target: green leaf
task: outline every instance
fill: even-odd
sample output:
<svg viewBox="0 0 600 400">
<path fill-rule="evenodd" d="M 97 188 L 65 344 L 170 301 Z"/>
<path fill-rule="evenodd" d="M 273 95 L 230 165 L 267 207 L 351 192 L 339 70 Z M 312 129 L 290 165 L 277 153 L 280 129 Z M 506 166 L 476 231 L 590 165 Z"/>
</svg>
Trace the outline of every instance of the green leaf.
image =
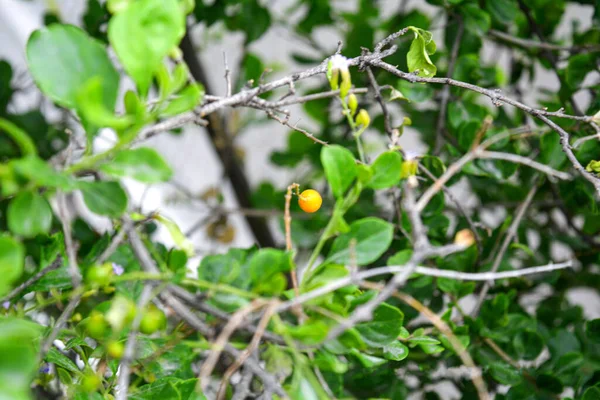
<svg viewBox="0 0 600 400">
<path fill-rule="evenodd" d="M 489 14 L 482 9 L 477 4 L 469 3 L 461 7 L 460 10 L 463 15 L 465 24 L 465 30 L 468 32 L 472 32 L 473 34 L 482 35 L 486 34 L 490 28 L 491 24 L 491 19 Z"/>
<path fill-rule="evenodd" d="M 566 155 L 562 149 L 560 141 L 560 136 L 551 131 L 550 133 L 543 135 L 540 139 L 541 154 L 540 155 L 540 162 L 549 165 L 554 168 L 559 168 L 563 164 L 566 159 Z"/>
<path fill-rule="evenodd" d="M 588 73 L 594 70 L 594 66 L 595 60 L 594 56 L 587 54 L 579 54 L 570 57 L 567 65 L 565 77 L 568 84 L 572 89 L 577 89 L 581 84 L 584 80 Z"/>
<path fill-rule="evenodd" d="M 432 38 L 431 33 L 422 29 L 410 27 L 415 35 L 407 55 L 407 62 L 408 68 L 411 73 L 418 70 L 419 76 L 424 77 L 431 77 L 435 76 L 437 69 L 431 60 L 429 56 L 435 53 L 436 49 L 436 45 Z"/>
<path fill-rule="evenodd" d="M 332 145 L 333 146 L 324 147 L 321 151 L 321 160 L 327 180 L 335 197 L 341 197 L 357 175 L 357 170 L 354 157 L 351 152 L 342 146 Z"/>
<path fill-rule="evenodd" d="M 521 382 L 522 378 L 521 373 L 509 365 L 501 362 L 497 362 L 490 365 L 489 371 L 493 378 L 499 383 L 512 386 L 516 385 Z"/>
<path fill-rule="evenodd" d="M 41 186 L 60 189 L 64 191 L 70 191 L 76 189 L 76 181 L 70 176 L 59 172 L 50 167 L 48 163 L 38 157 L 25 157 L 12 161 L 11 165 L 16 173 L 36 184 L 37 186 Z"/>
<path fill-rule="evenodd" d="M 600 388 L 596 386 L 588 388 L 583 395 L 582 400 L 600 400 Z"/>
<path fill-rule="evenodd" d="M 432 98 L 434 93 L 434 90 L 432 86 L 427 84 L 421 83 L 413 83 L 403 80 L 398 80 L 397 87 L 398 89 L 409 101 L 418 103 L 426 101 Z"/>
<path fill-rule="evenodd" d="M 392 224 L 377 218 L 369 217 L 353 222 L 350 226 L 350 232 L 341 235 L 335 239 L 327 259 L 328 262 L 343 264 L 348 264 L 353 261 L 358 265 L 366 265 L 376 260 L 387 250 L 391 243 L 393 238 L 393 228 Z M 351 243 L 354 239 L 356 242 L 354 250 L 354 255 L 351 249 Z"/>
<path fill-rule="evenodd" d="M 426 336 L 422 335 L 421 336 L 417 336 L 409 337 L 408 342 L 413 345 L 423 345 L 421 344 L 430 345 L 436 345 L 441 343 L 440 341 L 430 336 Z"/>
<path fill-rule="evenodd" d="M 321 343 L 326 338 L 328 331 L 328 326 L 322 320 L 308 320 L 303 323 L 303 325 L 298 326 L 286 325 L 284 332 L 282 332 L 303 343 L 309 345 L 316 345 Z"/>
<path fill-rule="evenodd" d="M 202 102 L 205 91 L 203 85 L 198 82 L 187 87 L 180 92 L 175 99 L 171 100 L 167 106 L 160 112 L 161 117 L 167 117 L 177 115 L 191 110 Z"/>
<path fill-rule="evenodd" d="M 369 345 L 375 347 L 380 347 L 389 344 L 397 339 L 401 331 L 404 318 L 404 314 L 397 308 L 385 303 L 381 303 L 374 311 L 372 320 L 355 325 L 355 328 L 361 335 L 364 341 Z"/>
<path fill-rule="evenodd" d="M 17 235 L 27 238 L 31 238 L 39 234 L 44 234 L 49 232 L 51 227 L 53 212 L 47 200 L 36 192 L 29 191 L 21 193 L 11 200 L 7 210 L 7 223 L 11 232 Z"/>
<path fill-rule="evenodd" d="M 80 374 L 81 372 L 75 363 L 70 359 L 56 349 L 56 348 L 52 347 L 48 352 L 45 358 L 47 362 L 53 363 L 71 372 L 75 373 Z"/>
<path fill-rule="evenodd" d="M 119 116 L 115 115 L 113 108 L 108 108 L 103 99 L 104 94 L 103 91 L 103 80 L 99 77 L 94 77 L 89 80 L 78 89 L 76 94 L 77 110 L 84 123 L 90 126 L 99 128 L 108 127 L 115 129 L 119 134 L 135 122 L 131 116 Z"/>
<path fill-rule="evenodd" d="M 131 391 L 128 395 L 128 400 L 152 400 L 157 399 L 190 400 L 206 400 L 206 397 L 201 393 L 195 393 L 195 389 L 197 382 L 196 378 L 184 380 L 179 378 L 171 377 L 165 377 L 148 384 L 138 387 L 135 391 Z"/>
<path fill-rule="evenodd" d="M 290 254 L 282 250 L 268 248 L 261 249 L 252 256 L 249 266 L 249 271 L 253 286 L 258 286 L 252 291 L 273 294 L 279 292 L 279 290 L 272 292 L 268 290 L 271 285 L 267 285 L 274 279 L 286 278 L 281 273 L 289 271 L 292 267 Z M 282 278 L 277 278 L 279 276 Z"/>
<path fill-rule="evenodd" d="M 383 354 L 385 358 L 389 360 L 400 361 L 406 358 L 409 354 L 409 350 L 407 346 L 398 341 L 393 341 L 395 342 L 390 343 L 383 347 Z"/>
<path fill-rule="evenodd" d="M 100 181 L 98 182 L 80 182 L 79 187 L 82 193 L 84 201 L 89 210 L 97 214 L 117 218 L 125 212 L 127 207 L 127 195 L 119 183 L 110 181 Z"/>
<path fill-rule="evenodd" d="M 0 296 L 6 293 L 10 287 L 10 285 L 22 275 L 25 252 L 23 245 L 12 238 L 8 236 L 0 236 Z"/>
<path fill-rule="evenodd" d="M 204 280 L 215 283 L 231 283 L 239 277 L 241 273 L 242 267 L 245 263 L 247 255 L 246 251 L 238 249 L 231 249 L 226 254 L 210 255 L 203 257 L 198 268 L 198 278 Z M 249 279 L 242 279 L 247 286 Z"/>
<path fill-rule="evenodd" d="M 167 181 L 171 178 L 173 171 L 156 150 L 147 147 L 135 148 L 137 149 L 126 150 L 118 153 L 114 159 L 99 167 L 105 173 L 117 177 L 129 177 L 144 183 L 155 183 Z"/>
<path fill-rule="evenodd" d="M 377 357 L 362 353 L 356 349 L 352 349 L 351 354 L 355 356 L 361 364 L 364 367 L 368 369 L 374 368 L 385 364 L 388 360 L 378 357 Z"/>
<path fill-rule="evenodd" d="M 145 95 L 149 89 L 153 76 L 161 64 L 164 57 L 178 44 L 185 34 L 185 15 L 177 0 L 140 0 L 131 3 L 121 12 L 111 18 L 108 28 L 108 38 L 126 71 L 135 81 L 141 94 Z"/>
<path fill-rule="evenodd" d="M 527 360 L 534 360 L 540 354 L 544 347 L 544 340 L 542 336 L 536 332 L 530 331 L 522 331 L 515 336 L 513 340 L 513 345 L 516 351 L 520 358 Z"/>
<path fill-rule="evenodd" d="M 485 0 L 485 6 L 486 10 L 490 13 L 493 19 L 497 21 L 506 25 L 512 23 L 515 19 L 519 10 L 518 6 L 517 1 L 513 0 Z"/>
<path fill-rule="evenodd" d="M 557 378 L 552 375 L 548 374 L 541 374 L 536 377 L 536 385 L 539 389 L 557 394 L 563 393 L 564 388 L 562 382 Z"/>
<path fill-rule="evenodd" d="M 161 215 L 156 215 L 154 218 L 166 227 L 177 248 L 178 248 L 184 251 L 188 257 L 194 256 L 194 248 L 193 244 L 183 233 L 177 224 L 173 221 Z"/>
<path fill-rule="evenodd" d="M 585 327 L 586 336 L 592 341 L 598 343 L 600 343 L 600 319 L 596 319 L 588 321 L 587 320 Z"/>
<path fill-rule="evenodd" d="M 4 131 L 19 147 L 23 156 L 33 156 L 37 155 L 37 149 L 34 143 L 29 135 L 15 124 L 3 118 L 0 118 L 0 131 Z"/>
<path fill-rule="evenodd" d="M 387 265 L 390 266 L 398 265 L 398 266 L 406 264 L 410 259 L 413 253 L 412 249 L 406 249 L 398 252 L 392 256 L 387 260 Z"/>
<path fill-rule="evenodd" d="M 30 400 L 30 387 L 38 367 L 37 353 L 42 331 L 42 326 L 23 319 L 8 317 L 0 317 L 0 359 L 0 398 L 8 400 Z M 3 253 L 0 247 L 0 257 L 1 259 Z"/>
<path fill-rule="evenodd" d="M 347 372 L 348 368 L 348 363 L 342 361 L 335 355 L 325 350 L 320 350 L 316 352 L 314 359 L 313 364 L 323 371 L 330 371 L 339 374 L 343 374 Z"/>
<path fill-rule="evenodd" d="M 76 108 L 76 97 L 79 89 L 92 78 L 97 77 L 101 79 L 103 91 L 102 100 L 107 110 L 114 110 L 119 84 L 119 75 L 108 57 L 105 47 L 101 42 L 88 36 L 84 31 L 74 26 L 55 24 L 34 32 L 28 40 L 26 52 L 30 70 L 34 79 L 41 90 L 55 102 L 62 106 L 69 108 Z"/>
<path fill-rule="evenodd" d="M 391 151 L 387 151 L 378 156 L 371 166 L 373 173 L 373 175 L 367 186 L 374 189 L 383 189 L 391 187 L 397 184 L 400 180 L 400 175 L 402 163 L 402 156 L 397 152 Z"/>
</svg>

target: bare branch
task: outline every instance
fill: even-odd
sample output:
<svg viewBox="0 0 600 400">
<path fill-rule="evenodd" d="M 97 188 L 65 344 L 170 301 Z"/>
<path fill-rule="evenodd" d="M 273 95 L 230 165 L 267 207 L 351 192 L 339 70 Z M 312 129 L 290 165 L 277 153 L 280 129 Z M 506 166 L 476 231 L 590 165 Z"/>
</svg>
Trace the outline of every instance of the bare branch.
<svg viewBox="0 0 600 400">
<path fill-rule="evenodd" d="M 565 51 L 573 53 L 580 52 L 595 52 L 600 51 L 600 46 L 596 45 L 582 45 L 584 46 L 574 45 L 570 46 L 566 45 L 561 45 L 523 38 L 517 37 L 504 32 L 492 29 L 488 31 L 488 35 L 494 38 L 499 39 L 505 42 L 519 46 L 528 49 L 543 49 L 553 51 Z"/>
<path fill-rule="evenodd" d="M 217 395 L 217 400 L 221 400 L 224 399 L 228 381 L 236 370 L 240 368 L 256 349 L 260 342 L 263 335 L 272 316 L 275 311 L 278 301 L 274 300 L 268 304 L 262 317 L 259 322 L 257 329 L 246 349 L 242 353 L 226 371 L 223 376 Z"/>
</svg>

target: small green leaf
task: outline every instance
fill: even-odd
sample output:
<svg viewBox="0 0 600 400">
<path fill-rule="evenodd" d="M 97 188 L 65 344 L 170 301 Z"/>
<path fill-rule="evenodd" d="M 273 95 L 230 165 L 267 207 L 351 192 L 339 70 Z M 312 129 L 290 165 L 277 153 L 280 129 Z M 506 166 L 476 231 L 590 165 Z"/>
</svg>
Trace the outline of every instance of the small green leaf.
<svg viewBox="0 0 600 400">
<path fill-rule="evenodd" d="M 204 88 L 200 83 L 196 83 L 187 87 L 180 92 L 175 99 L 171 100 L 167 106 L 160 112 L 161 117 L 167 117 L 177 115 L 191 110 L 202 102 L 204 94 Z"/>
<path fill-rule="evenodd" d="M 371 167 L 373 172 L 373 175 L 367 186 L 374 189 L 383 189 L 391 187 L 397 184 L 400 180 L 400 175 L 402 164 L 402 157 L 398 152 L 388 151 L 381 154 L 373 163 Z"/>
<path fill-rule="evenodd" d="M 125 69 L 137 84 L 141 94 L 145 96 L 150 86 L 153 76 L 161 64 L 164 57 L 178 44 L 185 34 L 185 15 L 177 0 L 140 0 L 131 3 L 123 10 L 111 18 L 108 28 L 108 34 L 109 40 Z"/>
<path fill-rule="evenodd" d="M 0 296 L 6 293 L 10 287 L 10 285 L 20 277 L 23 271 L 23 267 L 25 252 L 24 247 L 14 239 L 8 236 L 0 236 Z"/>
<path fill-rule="evenodd" d="M 463 15 L 465 24 L 465 30 L 468 32 L 473 32 L 474 34 L 483 35 L 487 33 L 490 28 L 491 24 L 491 20 L 490 15 L 486 12 L 477 4 L 469 3 L 461 7 L 460 10 Z"/>
<path fill-rule="evenodd" d="M 587 320 L 585 327 L 586 336 L 592 341 L 598 343 L 600 343 L 600 319 L 596 319 L 588 321 Z"/>
<path fill-rule="evenodd" d="M 398 341 L 390 343 L 383 347 L 383 353 L 385 358 L 389 360 L 400 361 L 406 358 L 409 354 L 409 350 L 407 346 Z"/>
<path fill-rule="evenodd" d="M 43 328 L 42 326 L 27 320 L 9 317 L 0 317 L 0 359 L 0 391 L 2 399 L 19 400 L 27 400 L 31 398 L 31 391 L 30 387 L 33 379 L 37 371 L 38 365 L 37 355 L 39 342 Z M 2 256 L 2 250 L 0 247 L 0 260 Z"/>
<path fill-rule="evenodd" d="M 431 33 L 420 28 L 410 27 L 414 34 L 415 35 L 407 55 L 407 62 L 408 68 L 411 73 L 418 70 L 419 76 L 424 77 L 434 77 L 438 69 L 432 62 L 429 56 L 435 53 L 436 49 L 436 45 L 432 38 Z"/>
<path fill-rule="evenodd" d="M 430 345 L 436 345 L 441 343 L 440 341 L 432 337 L 428 336 L 413 336 L 415 337 L 410 337 L 408 340 L 409 343 L 413 345 L 419 345 L 423 344 Z"/>
<path fill-rule="evenodd" d="M 116 218 L 120 216 L 126 211 L 127 205 L 127 195 L 119 183 L 110 181 L 104 181 L 100 182 L 80 182 L 79 187 L 82 193 L 84 201 L 89 210 L 97 214 Z"/>
<path fill-rule="evenodd" d="M 426 101 L 432 98 L 434 93 L 434 90 L 431 85 L 420 83 L 413 83 L 403 80 L 399 80 L 397 84 L 397 88 L 405 97 L 409 101 L 418 103 Z"/>
<path fill-rule="evenodd" d="M 22 236 L 26 238 L 31 238 L 39 234 L 43 234 L 48 233 L 51 227 L 53 212 L 47 200 L 36 192 L 28 191 L 30 192 L 23 192 L 10 201 L 7 211 L 7 221 L 9 229 L 16 235 Z"/>
<path fill-rule="evenodd" d="M 325 147 L 321 150 L 321 159 L 325 172 L 326 177 L 334 195 L 337 197 L 341 197 L 357 175 L 357 170 L 354 157 L 351 152 L 343 147 L 336 145 Z"/>
<path fill-rule="evenodd" d="M 171 178 L 173 171 L 160 155 L 160 154 L 153 149 L 145 147 L 119 152 L 114 159 L 101 166 L 101 170 L 107 174 L 117 177 L 129 177 L 144 183 L 154 183 L 167 181 Z"/>
<path fill-rule="evenodd" d="M 356 349 L 352 349 L 351 354 L 355 356 L 361 364 L 365 368 L 369 369 L 377 367 L 387 363 L 387 360 L 379 357 L 377 357 L 362 353 Z"/>
<path fill-rule="evenodd" d="M 596 386 L 588 388 L 583 395 L 582 400 L 600 400 L 600 388 Z"/>
<path fill-rule="evenodd" d="M 501 23 L 506 25 L 512 23 L 515 19 L 519 10 L 518 6 L 517 1 L 513 0 L 485 0 L 485 6 L 486 10 L 491 14 L 492 18 Z"/>
<path fill-rule="evenodd" d="M 308 345 L 316 345 L 321 343 L 326 338 L 328 331 L 328 326 L 323 321 L 317 320 L 308 320 L 303 323 L 303 325 L 298 326 L 286 325 L 284 333 L 301 342 Z"/>
<path fill-rule="evenodd" d="M 570 57 L 567 66 L 565 75 L 566 81 L 571 88 L 576 89 L 581 85 L 588 73 L 594 70 L 594 63 L 595 57 L 590 54 L 579 54 Z"/>
<path fill-rule="evenodd" d="M 49 351 L 46 356 L 46 361 L 57 365 L 71 372 L 75 373 L 80 374 L 81 372 L 75 363 L 70 359 L 63 354 L 59 352 L 56 348 L 52 347 Z"/>
<path fill-rule="evenodd" d="M 37 149 L 34 143 L 31 138 L 26 132 L 10 121 L 0 117 L 0 131 L 6 132 L 8 135 L 19 147 L 23 156 L 33 156 L 37 155 Z"/>
<path fill-rule="evenodd" d="M 62 106 L 72 109 L 76 107 L 76 97 L 79 89 L 92 78 L 97 77 L 101 78 L 103 91 L 102 100 L 107 110 L 114 110 L 119 84 L 119 75 L 109 58 L 104 45 L 77 27 L 70 25 L 53 24 L 32 34 L 27 43 L 27 57 L 30 69 L 34 79 L 42 91 L 54 101 Z"/>
<path fill-rule="evenodd" d="M 489 371 L 493 378 L 499 383 L 507 385 L 514 386 L 521 382 L 522 378 L 521 373 L 509 365 L 501 362 L 497 362 L 490 365 Z"/>
<path fill-rule="evenodd" d="M 103 89 L 104 85 L 100 77 L 94 77 L 89 80 L 78 89 L 76 96 L 78 114 L 85 123 L 97 128 L 108 127 L 113 128 L 119 133 L 123 131 L 134 123 L 134 119 L 129 116 L 117 116 L 112 109 L 108 109 L 103 99 L 104 94 Z"/>
<path fill-rule="evenodd" d="M 192 257 L 195 253 L 193 244 L 183 233 L 177 224 L 173 221 L 161 215 L 155 215 L 154 218 L 166 227 L 177 248 L 178 248 L 184 251 L 188 257 Z"/>
<path fill-rule="evenodd" d="M 275 275 L 280 273 L 289 271 L 292 265 L 289 253 L 282 250 L 268 248 L 260 250 L 253 255 L 249 266 L 251 279 L 255 285 L 262 281 L 269 280 Z"/>
<path fill-rule="evenodd" d="M 385 303 L 383 303 L 375 309 L 372 320 L 355 325 L 355 328 L 361 335 L 364 341 L 369 345 L 375 347 L 385 346 L 396 340 L 400 333 L 405 315 L 397 308 Z"/>
<path fill-rule="evenodd" d="M 353 261 L 358 265 L 366 265 L 376 260 L 387 250 L 391 243 L 393 238 L 393 226 L 389 223 L 380 219 L 372 217 L 368 217 L 354 222 L 350 226 L 350 232 L 341 235 L 334 241 L 330 252 L 327 259 L 328 262 L 343 264 L 348 264 Z M 353 239 L 357 242 L 353 251 L 351 248 L 351 242 Z"/>
<path fill-rule="evenodd" d="M 520 358 L 527 360 L 534 360 L 540 354 L 544 347 L 544 340 L 542 336 L 536 332 L 530 331 L 521 331 L 514 337 L 513 341 L 513 345 L 516 351 Z"/>
<path fill-rule="evenodd" d="M 41 186 L 60 189 L 64 191 L 70 191 L 76 189 L 77 182 L 72 177 L 52 169 L 49 164 L 38 157 L 25 157 L 12 161 L 11 165 L 16 173 L 36 184 L 37 186 Z"/>
</svg>

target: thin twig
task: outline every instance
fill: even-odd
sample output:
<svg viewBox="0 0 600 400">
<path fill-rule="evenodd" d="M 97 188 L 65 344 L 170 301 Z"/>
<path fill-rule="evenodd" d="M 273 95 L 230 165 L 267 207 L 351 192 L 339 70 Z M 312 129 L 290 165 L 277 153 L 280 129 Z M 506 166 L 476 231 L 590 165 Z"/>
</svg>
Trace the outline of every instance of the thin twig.
<svg viewBox="0 0 600 400">
<path fill-rule="evenodd" d="M 170 287 L 158 296 L 161 300 L 194 329 L 206 337 L 214 337 L 214 330 L 204 322 L 178 299 L 172 295 Z M 132 246 L 133 251 L 141 265 L 143 270 L 153 273 L 159 273 L 158 269 L 136 230 L 133 228 L 129 228 L 129 240 Z M 278 394 L 282 398 L 287 399 L 289 398 L 277 380 L 270 374 L 265 371 L 258 363 L 249 358 L 245 363 L 259 379 L 263 382 L 265 389 Z M 241 354 L 241 352 L 228 343 L 223 350 L 234 358 L 238 358 Z"/>
<path fill-rule="evenodd" d="M 492 29 L 488 31 L 488 35 L 506 42 L 528 49 L 544 49 L 554 51 L 565 51 L 573 53 L 578 52 L 595 52 L 600 51 L 600 46 L 596 45 L 574 45 L 570 46 L 566 45 L 561 45 L 529 39 L 517 37 L 501 31 Z"/>
<path fill-rule="evenodd" d="M 248 358 L 256 349 L 260 342 L 263 335 L 272 316 L 275 311 L 278 304 L 278 300 L 272 300 L 267 306 L 259 323 L 256 331 L 247 347 L 235 361 L 226 371 L 223 376 L 217 395 L 217 400 L 221 400 L 225 398 L 227 383 L 235 371 L 243 365 Z"/>
<path fill-rule="evenodd" d="M 480 400 L 486 400 L 490 398 L 485 383 L 482 378 L 481 370 L 476 366 L 474 361 L 467 350 L 458 339 L 447 324 L 436 314 L 430 309 L 413 297 L 403 292 L 395 291 L 392 296 L 401 300 L 425 316 L 443 335 L 447 337 L 455 352 L 464 364 L 470 371 L 471 375 L 471 379 L 477 391 Z M 370 289 L 383 290 L 383 285 L 367 282 L 365 282 L 361 285 Z"/>
<path fill-rule="evenodd" d="M 58 255 L 52 263 L 41 270 L 24 282 L 15 288 L 9 293 L 7 295 L 0 299 L 0 303 L 5 303 L 3 302 L 9 301 L 23 291 L 46 275 L 46 274 L 59 268 L 63 265 L 63 259 L 61 255 Z"/>
<path fill-rule="evenodd" d="M 568 268 L 572 266 L 571 260 L 566 262 L 533 267 L 513 271 L 474 273 L 469 273 L 457 271 L 435 269 L 421 266 L 415 266 L 412 272 L 418 274 L 459 280 L 476 281 L 484 281 L 514 278 Z M 353 276 L 348 276 L 332 281 L 325 285 L 311 291 L 303 293 L 298 297 L 287 301 L 278 306 L 277 312 L 281 313 L 298 304 L 303 304 L 337 290 L 353 284 L 358 281 L 363 281 L 377 276 L 393 274 L 400 274 L 407 271 L 409 264 L 399 266 L 389 266 L 374 268 L 360 272 Z M 463 246 L 451 245 L 453 246 L 446 246 L 445 254 L 451 254 L 465 248 Z"/>
<path fill-rule="evenodd" d="M 517 233 L 520 223 L 531 203 L 539 185 L 536 182 L 529 191 L 525 199 L 516 214 L 508 230 L 501 247 L 495 258 L 490 272 L 495 272 L 497 271 L 504 256 L 510 244 Z M 477 301 L 471 313 L 473 316 L 477 315 L 482 304 L 490 288 L 490 281 L 487 281 L 482 288 Z"/>
<path fill-rule="evenodd" d="M 223 349 L 228 342 L 230 337 L 241 323 L 242 323 L 246 316 L 265 306 L 265 300 L 257 299 L 245 307 L 241 308 L 234 313 L 217 338 L 211 347 L 212 349 L 207 358 L 202 365 L 198 378 L 198 387 L 203 391 L 205 391 L 208 385 L 209 378 L 218 360 Z"/>
<path fill-rule="evenodd" d="M 381 68 L 399 77 L 412 83 L 422 82 L 423 83 L 434 83 L 455 86 L 482 94 L 490 98 L 494 105 L 508 104 L 517 108 L 539 119 L 553 130 L 559 134 L 561 146 L 568 159 L 581 176 L 593 185 L 596 191 L 600 193 L 600 178 L 593 174 L 585 170 L 574 154 L 571 146 L 569 142 L 570 135 L 564 129 L 548 118 L 548 116 L 554 116 L 564 118 L 568 118 L 564 113 L 557 114 L 543 110 L 535 109 L 508 97 L 504 96 L 497 90 L 486 89 L 472 84 L 448 78 L 429 78 L 421 77 L 401 71 L 392 65 L 378 59 L 367 61 L 367 63 L 373 66 Z M 588 121 L 592 117 L 580 117 Z"/>
</svg>

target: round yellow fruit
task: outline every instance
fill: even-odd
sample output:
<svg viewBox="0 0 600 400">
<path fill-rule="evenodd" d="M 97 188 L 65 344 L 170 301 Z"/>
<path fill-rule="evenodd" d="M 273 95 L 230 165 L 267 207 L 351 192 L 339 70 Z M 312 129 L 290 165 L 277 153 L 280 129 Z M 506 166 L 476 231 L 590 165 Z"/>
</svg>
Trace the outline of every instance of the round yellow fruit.
<svg viewBox="0 0 600 400">
<path fill-rule="evenodd" d="M 303 191 L 299 196 L 298 204 L 303 211 L 307 213 L 313 213 L 319 210 L 322 204 L 322 198 L 320 194 L 316 190 L 310 189 L 306 189 L 308 190 Z"/>
</svg>

